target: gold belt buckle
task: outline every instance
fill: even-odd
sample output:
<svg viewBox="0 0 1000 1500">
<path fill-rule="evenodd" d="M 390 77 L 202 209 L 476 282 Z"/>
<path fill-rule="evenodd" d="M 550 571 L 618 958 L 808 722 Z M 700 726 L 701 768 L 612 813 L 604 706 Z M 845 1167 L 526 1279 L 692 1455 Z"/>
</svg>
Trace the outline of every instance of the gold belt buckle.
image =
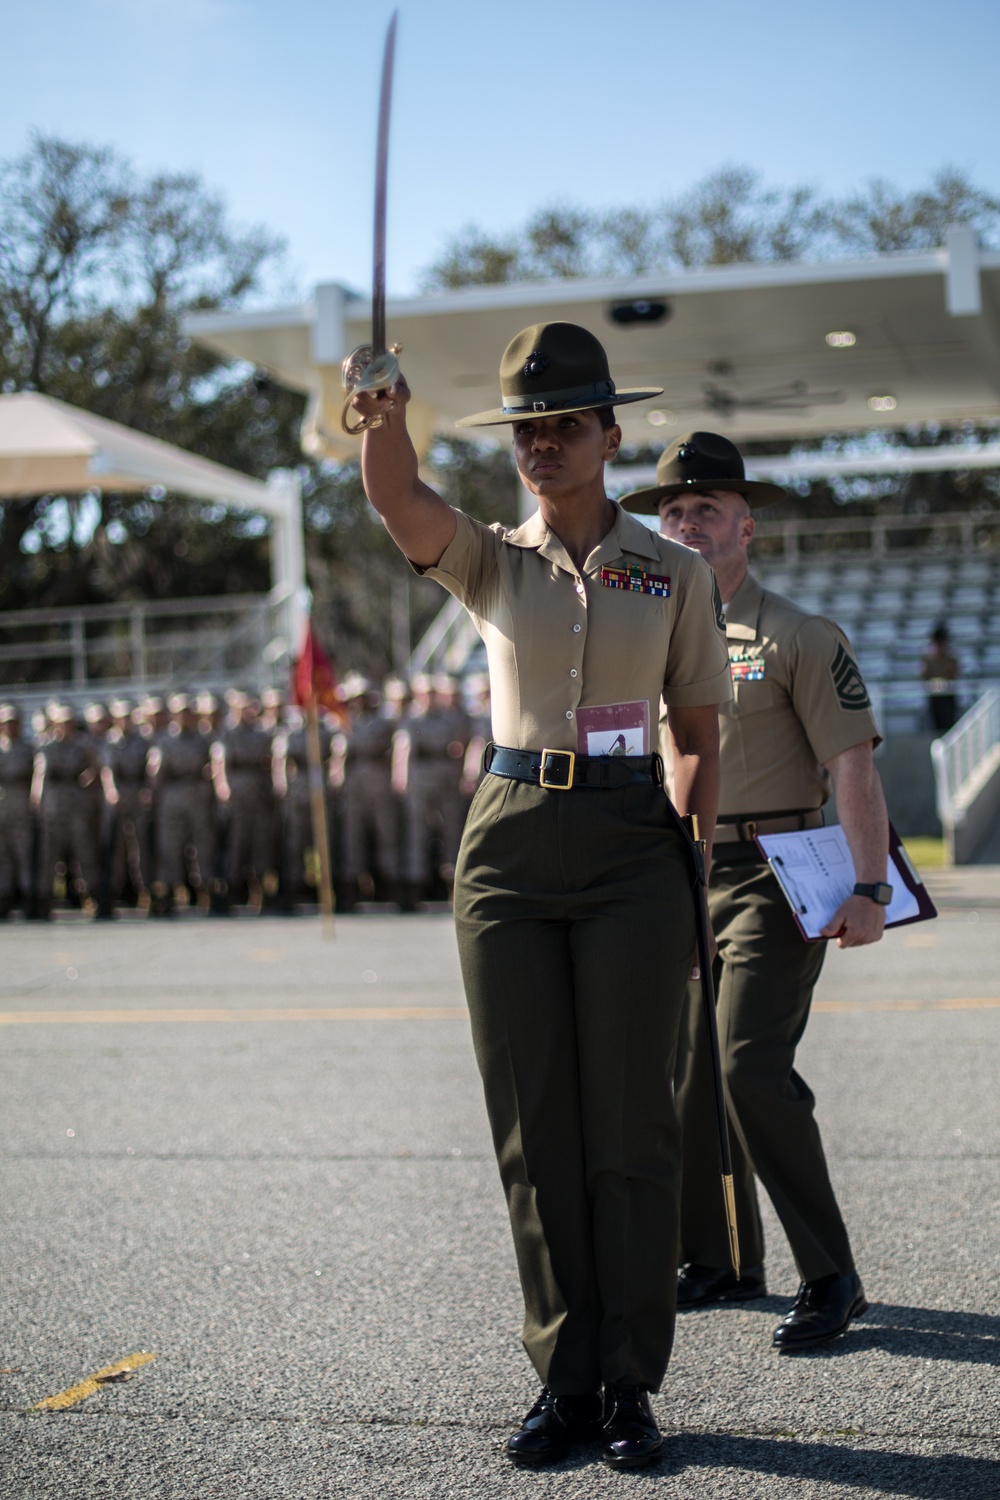
<svg viewBox="0 0 1000 1500">
<path fill-rule="evenodd" d="M 574 782 L 576 756 L 575 752 L 542 748 L 539 772 L 539 785 L 544 788 L 556 790 L 570 790 Z M 565 779 L 549 779 L 549 762 L 554 759 L 565 763 Z"/>
<path fill-rule="evenodd" d="M 758 828 L 758 824 L 757 820 L 745 820 L 738 825 L 738 828 L 745 841 L 750 842 L 756 838 Z"/>
</svg>

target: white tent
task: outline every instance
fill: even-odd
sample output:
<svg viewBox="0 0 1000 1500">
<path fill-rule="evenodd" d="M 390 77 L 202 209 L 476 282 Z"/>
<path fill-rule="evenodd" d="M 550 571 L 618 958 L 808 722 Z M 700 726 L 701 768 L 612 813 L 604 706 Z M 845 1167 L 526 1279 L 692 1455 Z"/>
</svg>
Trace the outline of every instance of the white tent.
<svg viewBox="0 0 1000 1500">
<path fill-rule="evenodd" d="M 97 489 L 137 493 L 153 487 L 267 514 L 272 520 L 272 581 L 276 596 L 287 601 L 286 615 L 289 653 L 297 651 L 303 623 L 305 578 L 300 484 L 296 473 L 275 469 L 264 483 L 173 446 L 36 392 L 0 395 L 0 500 L 52 493 L 80 493 Z"/>
</svg>

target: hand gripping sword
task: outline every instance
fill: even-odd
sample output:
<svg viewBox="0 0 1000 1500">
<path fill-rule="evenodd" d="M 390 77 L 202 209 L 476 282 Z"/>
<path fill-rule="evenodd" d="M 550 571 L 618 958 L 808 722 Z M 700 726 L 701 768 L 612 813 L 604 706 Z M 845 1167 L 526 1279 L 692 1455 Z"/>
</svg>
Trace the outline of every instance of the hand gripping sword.
<svg viewBox="0 0 1000 1500">
<path fill-rule="evenodd" d="M 726 1105 L 717 1028 L 716 1003 L 710 945 L 710 925 L 707 901 L 706 842 L 700 835 L 697 816 L 693 814 L 682 820 L 691 839 L 696 873 L 695 908 L 698 959 L 704 1016 L 714 1088 L 723 1195 L 728 1231 L 731 1262 L 738 1281 L 740 1277 L 740 1256 L 736 1216 L 734 1184 Z"/>
<path fill-rule="evenodd" d="M 350 436 L 380 426 L 384 418 L 360 416 L 355 422 L 349 420 L 352 398 L 359 391 L 377 391 L 390 389 L 400 374 L 396 356 L 401 352 L 401 345 L 386 347 L 385 324 L 386 215 L 388 152 L 395 41 L 398 11 L 392 14 L 384 45 L 378 123 L 375 184 L 373 273 L 371 343 L 356 347 L 342 362 L 342 380 L 346 395 L 341 420 L 342 429 Z"/>
</svg>

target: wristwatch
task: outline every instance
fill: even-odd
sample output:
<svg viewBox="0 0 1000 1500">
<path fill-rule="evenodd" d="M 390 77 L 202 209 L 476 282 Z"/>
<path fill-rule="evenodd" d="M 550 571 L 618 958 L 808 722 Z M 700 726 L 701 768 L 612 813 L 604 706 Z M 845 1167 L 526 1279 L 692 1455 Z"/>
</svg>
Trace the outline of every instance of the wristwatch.
<svg viewBox="0 0 1000 1500">
<path fill-rule="evenodd" d="M 853 890 L 853 894 L 868 897 L 878 904 L 888 906 L 892 900 L 893 892 L 893 887 L 885 882 L 876 882 L 871 884 L 861 883 L 856 883 Z"/>
</svg>

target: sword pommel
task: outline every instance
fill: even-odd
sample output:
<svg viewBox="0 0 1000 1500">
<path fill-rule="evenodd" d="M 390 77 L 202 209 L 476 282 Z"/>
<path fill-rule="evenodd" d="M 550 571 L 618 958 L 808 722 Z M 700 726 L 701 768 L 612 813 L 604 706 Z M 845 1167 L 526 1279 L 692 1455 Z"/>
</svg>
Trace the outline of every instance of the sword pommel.
<svg viewBox="0 0 1000 1500">
<path fill-rule="evenodd" d="M 354 394 L 364 391 L 374 392 L 390 389 L 399 377 L 400 370 L 396 355 L 401 352 L 401 346 L 397 344 L 376 356 L 371 345 L 358 346 L 344 360 L 342 366 L 342 382 L 346 394 L 341 421 L 344 432 L 353 436 L 365 430 L 372 430 L 382 425 L 382 416 L 370 417 L 360 416 L 354 423 L 350 419 Z"/>
</svg>

